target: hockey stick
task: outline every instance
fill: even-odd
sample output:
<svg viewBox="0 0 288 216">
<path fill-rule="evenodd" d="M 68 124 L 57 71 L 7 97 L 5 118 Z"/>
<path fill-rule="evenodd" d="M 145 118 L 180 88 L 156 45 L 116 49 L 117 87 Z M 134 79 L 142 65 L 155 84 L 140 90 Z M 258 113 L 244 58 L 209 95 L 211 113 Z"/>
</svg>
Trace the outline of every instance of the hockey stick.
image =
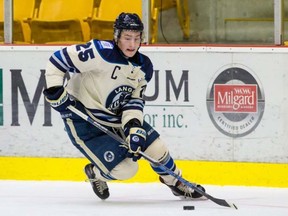
<svg viewBox="0 0 288 216">
<path fill-rule="evenodd" d="M 236 204 L 230 203 L 223 199 L 216 198 L 208 194 L 197 187 L 197 185 L 191 183 L 175 173 L 164 165 L 147 155 L 143 152 L 139 150 L 139 154 L 141 154 L 143 158 L 159 168 L 163 171 L 179 180 L 181 182 L 185 185 L 191 188 L 210 200 L 217 204 L 222 206 L 229 207 L 237 209 L 237 208 Z M 122 144 L 127 145 L 126 141 L 125 141 L 119 136 L 115 134 L 111 131 L 97 122 L 93 120 L 93 119 L 76 108 L 71 105 L 67 108 L 77 115 L 93 125 L 117 141 Z"/>
</svg>

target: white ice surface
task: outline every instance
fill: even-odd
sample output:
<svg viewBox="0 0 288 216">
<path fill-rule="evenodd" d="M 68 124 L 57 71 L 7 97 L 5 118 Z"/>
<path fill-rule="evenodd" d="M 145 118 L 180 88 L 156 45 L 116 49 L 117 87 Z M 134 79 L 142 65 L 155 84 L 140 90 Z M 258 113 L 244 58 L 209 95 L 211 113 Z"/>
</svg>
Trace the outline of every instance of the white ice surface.
<svg viewBox="0 0 288 216">
<path fill-rule="evenodd" d="M 110 196 L 106 201 L 102 201 L 95 196 L 89 183 L 83 182 L 31 181 L 0 181 L 0 215 L 3 216 L 103 216 L 163 216 L 180 216 L 184 215 L 211 216 L 251 216 L 288 216 L 288 188 L 237 187 L 225 186 L 225 187 L 205 185 L 207 193 L 217 198 L 224 199 L 237 205 L 238 210 L 220 206 L 209 200 L 203 201 L 184 201 L 174 197 L 170 191 L 166 186 L 159 183 L 137 184 L 131 184 L 109 183 Z M 195 206 L 195 210 L 183 210 L 183 205 L 191 205 Z"/>
</svg>

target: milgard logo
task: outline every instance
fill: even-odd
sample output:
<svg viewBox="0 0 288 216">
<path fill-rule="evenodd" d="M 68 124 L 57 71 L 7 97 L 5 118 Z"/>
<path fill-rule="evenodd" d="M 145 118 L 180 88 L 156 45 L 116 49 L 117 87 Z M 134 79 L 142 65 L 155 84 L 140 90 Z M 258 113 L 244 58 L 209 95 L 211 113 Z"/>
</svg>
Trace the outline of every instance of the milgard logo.
<svg viewBox="0 0 288 216">
<path fill-rule="evenodd" d="M 209 115 L 213 123 L 219 131 L 228 136 L 233 137 L 242 137 L 252 132 L 258 125 L 263 115 L 265 104 L 264 93 L 260 83 L 252 73 L 242 65 L 238 67 L 226 67 L 218 72 L 212 80 L 208 88 L 206 102 Z"/>
</svg>

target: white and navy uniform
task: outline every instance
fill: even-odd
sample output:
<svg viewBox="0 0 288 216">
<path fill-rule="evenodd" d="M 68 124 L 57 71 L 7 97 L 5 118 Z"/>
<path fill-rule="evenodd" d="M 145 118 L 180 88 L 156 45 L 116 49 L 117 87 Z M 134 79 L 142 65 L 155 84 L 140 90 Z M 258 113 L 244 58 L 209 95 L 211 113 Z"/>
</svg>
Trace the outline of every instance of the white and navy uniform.
<svg viewBox="0 0 288 216">
<path fill-rule="evenodd" d="M 92 40 L 86 44 L 75 45 L 68 47 L 54 53 L 47 66 L 46 73 L 47 88 L 52 86 L 63 85 L 63 75 L 68 71 L 74 73 L 67 85 L 66 89 L 70 95 L 74 96 L 78 100 L 88 109 L 92 112 L 95 118 L 100 122 L 108 126 L 119 127 L 126 124 L 132 118 L 137 118 L 142 124 L 143 120 L 143 113 L 144 103 L 143 96 L 147 83 L 151 79 L 153 72 L 153 67 L 150 59 L 146 56 L 137 52 L 134 58 L 126 59 L 111 41 L 106 41 Z"/>
<path fill-rule="evenodd" d="M 81 103 L 78 103 L 77 108 L 86 113 L 95 120 L 110 129 L 115 128 L 119 128 L 124 125 L 130 120 L 136 117 L 143 125 L 144 129 L 148 132 L 146 140 L 147 145 L 151 144 L 159 135 L 150 125 L 143 121 L 143 113 L 144 103 L 143 96 L 147 84 L 153 76 L 153 65 L 148 57 L 138 52 L 131 58 L 126 59 L 117 46 L 114 46 L 114 42 L 110 41 L 91 40 L 86 44 L 73 45 L 57 51 L 51 56 L 47 65 L 45 73 L 47 88 L 63 85 L 63 79 L 66 72 L 72 73 L 71 77 L 67 82 L 66 89 L 68 93 Z M 119 147 L 120 144 L 89 123 L 76 116 L 68 110 L 61 114 L 68 134 L 73 144 L 103 172 L 108 177 L 110 171 L 126 157 L 127 148 Z"/>
<path fill-rule="evenodd" d="M 66 91 L 77 100 L 76 108 L 87 114 L 96 121 L 105 126 L 110 130 L 115 132 L 115 129 L 123 127 L 128 121 L 134 118 L 138 119 L 147 133 L 146 142 L 147 149 L 141 149 L 150 156 L 160 161 L 170 169 L 175 170 L 175 165 L 173 160 L 170 156 L 166 146 L 159 138 L 159 134 L 148 123 L 143 120 L 143 111 L 145 103 L 143 96 L 147 83 L 151 80 L 153 73 L 153 65 L 148 57 L 138 52 L 131 58 L 126 58 L 113 41 L 102 41 L 94 39 L 85 44 L 73 45 L 57 51 L 51 56 L 48 62 L 45 73 L 47 88 L 65 85 Z M 94 126 L 67 110 L 61 113 L 68 135 L 72 142 L 98 169 L 104 180 L 127 179 L 132 177 L 137 171 L 139 165 L 126 156 L 127 150 L 118 142 Z M 71 78 L 64 85 L 62 81 L 67 71 L 72 73 Z M 167 174 L 157 167 L 151 165 L 153 170 L 160 175 L 165 176 Z"/>
</svg>

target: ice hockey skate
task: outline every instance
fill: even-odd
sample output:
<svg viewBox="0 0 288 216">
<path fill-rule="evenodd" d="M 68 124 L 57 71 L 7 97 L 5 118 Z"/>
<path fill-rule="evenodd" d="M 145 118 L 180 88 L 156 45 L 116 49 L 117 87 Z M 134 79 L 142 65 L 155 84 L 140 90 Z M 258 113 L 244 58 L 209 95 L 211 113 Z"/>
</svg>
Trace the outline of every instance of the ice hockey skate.
<svg viewBox="0 0 288 216">
<path fill-rule="evenodd" d="M 185 185 L 180 181 L 178 180 L 175 185 L 176 186 L 166 184 L 162 178 L 160 176 L 159 178 L 160 182 L 168 186 L 171 190 L 173 194 L 181 199 L 191 199 L 200 200 L 204 200 L 208 199 L 196 191 L 192 189 L 192 188 Z M 205 192 L 205 188 L 200 185 L 197 185 L 197 189 L 198 188 L 204 192 Z"/>
<path fill-rule="evenodd" d="M 86 165 L 84 170 L 88 178 L 88 181 L 91 183 L 93 190 L 98 197 L 103 200 L 107 199 L 108 198 L 110 194 L 109 193 L 109 189 L 107 183 L 97 178 L 95 173 L 93 169 L 94 167 L 94 165 L 90 163 Z"/>
</svg>

